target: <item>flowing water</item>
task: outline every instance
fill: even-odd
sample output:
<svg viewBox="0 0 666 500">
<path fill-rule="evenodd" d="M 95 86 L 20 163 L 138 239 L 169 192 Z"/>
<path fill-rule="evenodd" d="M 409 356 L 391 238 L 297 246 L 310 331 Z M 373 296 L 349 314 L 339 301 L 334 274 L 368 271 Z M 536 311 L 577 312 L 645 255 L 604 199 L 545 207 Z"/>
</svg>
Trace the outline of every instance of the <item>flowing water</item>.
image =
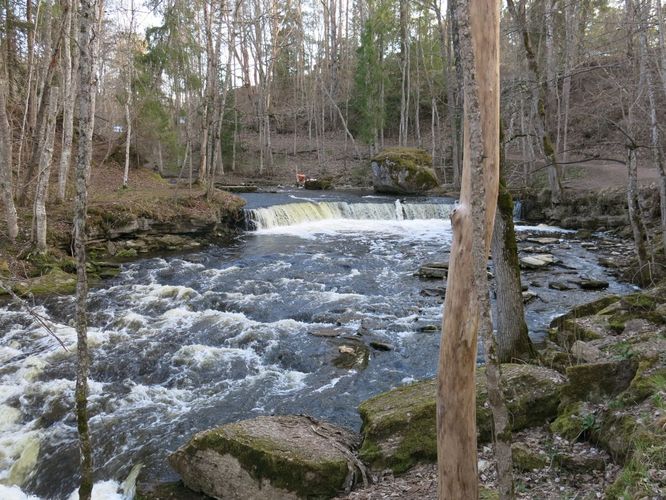
<svg viewBox="0 0 666 500">
<path fill-rule="evenodd" d="M 441 322 L 441 298 L 423 292 L 444 284 L 423 281 L 412 275 L 421 263 L 445 259 L 449 247 L 451 199 L 411 200 L 324 193 L 312 201 L 297 193 L 248 195 L 247 225 L 252 229 L 227 246 L 213 246 L 201 252 L 148 259 L 125 265 L 119 276 L 90 292 L 90 334 L 92 353 L 90 411 L 96 470 L 96 498 L 124 498 L 121 484 L 135 464 L 144 463 L 150 477 L 172 479 L 165 457 L 196 432 L 219 424 L 260 415 L 304 413 L 358 429 L 357 403 L 381 391 L 434 374 L 440 333 L 430 331 Z M 0 306 L 0 499 L 67 498 L 76 487 L 78 460 L 76 428 L 72 411 L 75 371 L 74 300 L 68 296 L 37 300 L 34 311 L 49 322 L 70 350 L 66 353 L 34 317 L 12 305 Z M 526 308 L 532 338 L 542 339 L 549 320 L 573 304 L 596 298 L 597 292 L 558 292 L 539 287 L 539 298 Z M 368 367 L 339 368 L 333 362 L 343 339 L 327 337 L 333 333 L 360 340 L 365 346 L 372 342 L 391 345 L 391 351 L 371 349 Z M 570 266 L 598 278 L 605 278 L 594 254 L 577 243 L 564 241 L 550 250 Z M 626 292 L 630 287 L 606 277 L 611 283 L 608 292 Z M 526 280 L 544 280 L 550 271 L 532 272 Z"/>
</svg>

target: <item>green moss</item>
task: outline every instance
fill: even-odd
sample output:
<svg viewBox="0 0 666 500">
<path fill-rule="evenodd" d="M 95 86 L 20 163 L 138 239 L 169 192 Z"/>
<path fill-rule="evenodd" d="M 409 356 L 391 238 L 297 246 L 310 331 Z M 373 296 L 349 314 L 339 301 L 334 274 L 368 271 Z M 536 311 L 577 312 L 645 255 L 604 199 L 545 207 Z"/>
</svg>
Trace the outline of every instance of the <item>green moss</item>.
<svg viewBox="0 0 666 500">
<path fill-rule="evenodd" d="M 436 406 L 434 395 L 436 390 L 436 384 L 434 379 L 400 387 L 366 400 L 358 407 L 363 423 L 362 433 L 365 437 L 360 452 L 361 459 L 377 468 L 389 467 L 395 471 L 403 472 L 420 459 L 431 461 L 436 459 L 436 424 L 435 420 Z M 398 438 L 394 449 L 388 453 L 377 444 L 394 436 Z"/>
<path fill-rule="evenodd" d="M 134 248 L 128 248 L 126 249 L 122 249 L 117 252 L 114 256 L 114 258 L 119 259 L 127 259 L 136 258 L 138 254 L 137 250 Z"/>
<path fill-rule="evenodd" d="M 389 161 L 396 164 L 410 169 L 414 169 L 418 166 L 432 166 L 432 157 L 424 150 L 419 148 L 397 147 L 393 147 L 391 148 L 386 148 L 372 159 L 372 161 L 380 162 Z"/>
<path fill-rule="evenodd" d="M 566 373 L 569 379 L 569 383 L 562 391 L 562 397 L 563 405 L 582 400 L 600 403 L 607 401 L 609 397 L 613 397 L 619 394 L 628 387 L 635 376 L 638 365 L 632 359 L 615 361 L 581 364 L 568 367 Z"/>
<path fill-rule="evenodd" d="M 292 491 L 305 498 L 328 498 L 335 495 L 340 485 L 343 484 L 349 472 L 347 462 L 343 460 L 316 462 L 304 455 L 292 452 L 287 460 L 276 455 L 276 443 L 270 439 L 247 435 L 238 427 L 233 430 L 233 436 L 227 434 L 223 428 L 205 433 L 195 438 L 191 451 L 210 449 L 220 454 L 229 454 L 236 458 L 247 472 L 260 482 L 266 478 L 275 487 Z"/>
<path fill-rule="evenodd" d="M 551 328 L 560 327 L 563 325 L 566 320 L 585 317 L 598 313 L 610 305 L 619 301 L 622 297 L 615 295 L 602 297 L 598 299 L 575 307 L 565 314 L 554 319 L 550 324 Z"/>
<path fill-rule="evenodd" d="M 560 413 L 550 426 L 551 432 L 571 441 L 577 440 L 581 438 L 588 437 L 593 425 L 596 420 L 593 412 L 589 406 L 582 402 L 575 402 L 565 407 Z"/>
<path fill-rule="evenodd" d="M 546 467 L 550 461 L 548 457 L 537 450 L 534 450 L 521 443 L 517 443 L 512 446 L 512 453 L 513 467 L 521 471 L 531 471 L 535 469 L 540 469 Z"/>
<path fill-rule="evenodd" d="M 661 471 L 666 470 L 666 436 L 662 433 L 658 435 L 644 436 L 634 442 L 634 451 L 631 457 L 614 482 L 606 492 L 606 498 L 613 499 L 654 498 L 660 497 L 663 493 L 659 479 L 650 474 L 650 471 Z"/>
<path fill-rule="evenodd" d="M 372 161 L 381 165 L 388 170 L 393 186 L 390 190 L 400 193 L 420 192 L 438 186 L 439 182 L 435 173 L 432 167 L 432 160 L 430 156 L 426 151 L 416 148 L 387 148 L 372 159 Z"/>
<path fill-rule="evenodd" d="M 75 292 L 76 288 L 76 276 L 65 272 L 58 268 L 54 269 L 40 277 L 34 278 L 25 282 L 19 282 L 15 287 L 15 291 L 20 295 L 28 295 L 26 294 L 39 295 L 70 294 Z"/>
<path fill-rule="evenodd" d="M 381 469 L 388 467 L 400 473 L 420 461 L 434 461 L 436 457 L 436 381 L 430 380 L 401 387 L 371 398 L 360 405 L 359 410 L 363 421 L 362 432 L 364 438 L 361 457 L 374 468 Z M 535 365 L 505 364 L 502 367 L 505 379 L 505 395 L 512 418 L 512 429 L 517 430 L 542 424 L 556 414 L 560 396 L 559 389 L 563 379 L 558 373 Z M 478 442 L 488 442 L 491 438 L 492 421 L 490 409 L 486 406 L 487 396 L 484 368 L 478 370 L 476 382 L 476 409 Z"/>
<path fill-rule="evenodd" d="M 499 500 L 499 493 L 495 490 L 493 490 L 484 486 L 480 486 L 479 489 L 479 500 Z"/>
<path fill-rule="evenodd" d="M 666 390 L 666 368 L 662 367 L 655 367 L 655 360 L 642 360 L 639 364 L 636 374 L 631 383 L 628 389 L 617 398 L 622 405 L 638 404 L 647 398 L 662 391 Z"/>
</svg>

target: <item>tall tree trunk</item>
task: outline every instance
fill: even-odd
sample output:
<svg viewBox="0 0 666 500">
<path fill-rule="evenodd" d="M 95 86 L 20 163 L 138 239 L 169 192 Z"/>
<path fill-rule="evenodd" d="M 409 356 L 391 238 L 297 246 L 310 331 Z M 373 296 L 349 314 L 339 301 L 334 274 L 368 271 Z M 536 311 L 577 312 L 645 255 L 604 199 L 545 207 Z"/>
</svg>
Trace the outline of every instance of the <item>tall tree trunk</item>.
<svg viewBox="0 0 666 500">
<path fill-rule="evenodd" d="M 492 253 L 497 289 L 496 312 L 496 325 L 498 350 L 497 355 L 500 362 L 527 361 L 537 356 L 528 334 L 528 329 L 525 321 L 520 274 L 520 268 L 513 219 L 513 200 L 506 186 L 504 177 L 506 168 L 504 144 L 501 139 L 500 150 L 500 180 L 498 202 L 492 241 Z"/>
<path fill-rule="evenodd" d="M 74 245 L 77 267 L 76 312 L 77 352 L 78 359 L 75 394 L 77 421 L 79 439 L 81 480 L 79 490 L 79 500 L 90 500 L 93 486 L 93 462 L 87 409 L 89 367 L 90 361 L 87 339 L 87 301 L 88 287 L 86 269 L 86 242 L 87 186 L 92 156 L 92 140 L 94 128 L 95 88 L 95 42 L 99 35 L 98 15 L 102 10 L 103 0 L 80 0 L 80 23 L 78 41 L 79 58 L 80 62 L 78 70 L 79 80 L 78 115 L 78 146 L 76 170 L 76 197 L 74 221 Z"/>
<path fill-rule="evenodd" d="M 568 158 L 568 132 L 570 105 L 571 85 L 571 75 L 574 65 L 573 57 L 575 53 L 574 28 L 574 17 L 575 7 L 566 1 L 564 6 L 565 24 L 564 22 L 565 35 L 564 74 L 562 86 L 562 106 L 563 110 L 562 125 L 562 135 L 561 154 L 562 160 L 566 162 Z"/>
<path fill-rule="evenodd" d="M 409 9 L 409 4 L 407 0 L 400 0 L 399 4 L 400 8 L 399 22 L 400 26 L 400 56 L 401 78 L 401 102 L 400 113 L 399 146 L 406 146 L 407 142 L 409 109 L 409 54 L 408 31 Z"/>
<path fill-rule="evenodd" d="M 640 79 L 644 82 L 647 93 L 649 109 L 651 137 L 651 149 L 653 165 L 656 167 L 659 174 L 660 207 L 662 238 L 662 244 L 666 252 L 666 169 L 662 144 L 660 123 L 658 121 L 654 86 L 651 72 L 648 63 L 648 41 L 647 37 L 649 10 L 649 1 L 646 7 L 641 8 L 641 4 L 637 1 L 637 7 L 640 17 L 640 25 L 641 29 L 639 38 L 640 48 L 640 63 L 639 65 L 641 74 Z"/>
<path fill-rule="evenodd" d="M 43 253 L 47 252 L 47 225 L 46 202 L 48 195 L 48 191 L 55 135 L 56 119 L 58 111 L 58 96 L 59 90 L 56 86 L 50 88 L 49 104 L 46 113 L 46 123 L 45 134 L 39 162 L 37 182 L 34 200 L 33 219 L 34 223 L 33 232 L 33 241 L 38 252 Z"/>
<path fill-rule="evenodd" d="M 60 51 L 66 30 L 66 19 L 63 19 L 57 33 L 56 39 L 51 49 L 50 43 L 47 59 L 47 63 L 44 72 L 44 76 L 41 80 L 42 84 L 42 90 L 36 117 L 36 128 L 33 135 L 32 151 L 25 178 L 27 188 L 21 191 L 19 198 L 19 204 L 24 205 L 28 199 L 30 191 L 29 186 L 36 177 L 39 166 L 39 162 L 41 155 L 41 150 L 44 144 L 44 140 L 46 128 L 48 103 L 47 96 L 50 96 L 50 90 L 57 67 Z"/>
<path fill-rule="evenodd" d="M 642 218 L 641 213 L 638 195 L 638 186 L 636 156 L 636 146 L 632 143 L 628 143 L 626 147 L 627 155 L 627 167 L 628 173 L 627 196 L 629 221 L 631 227 L 634 244 L 639 267 L 639 277 L 641 284 L 649 284 L 651 277 L 650 261 L 646 245 L 646 229 Z"/>
<path fill-rule="evenodd" d="M 12 132 L 7 113 L 7 96 L 8 90 L 7 81 L 3 79 L 0 82 L 0 187 L 0 193 L 4 204 L 8 235 L 10 242 L 14 243 L 18 235 L 18 222 L 17 213 L 14 202 L 13 186 L 12 157 Z"/>
<path fill-rule="evenodd" d="M 537 86 L 534 91 L 534 95 L 537 106 L 537 117 L 536 126 L 541 140 L 547 167 L 549 187 L 551 194 L 551 203 L 558 204 L 562 198 L 561 173 L 552 137 L 553 137 L 549 124 L 549 117 L 553 112 L 548 108 L 553 100 L 548 92 L 548 80 L 543 78 L 532 44 L 526 17 L 524 0 L 517 9 L 513 0 L 507 0 L 508 9 L 521 35 L 529 70 Z M 549 12 L 551 8 L 547 4 L 546 8 Z"/>
<path fill-rule="evenodd" d="M 58 178 L 58 202 L 64 202 L 66 194 L 66 189 L 69 173 L 73 141 L 73 126 L 77 84 L 78 54 L 76 49 L 72 55 L 71 46 L 77 32 L 77 24 L 76 9 L 74 4 L 75 0 L 69 0 L 67 27 L 67 34 L 63 49 L 63 61 L 62 65 L 63 79 L 63 117 L 62 126 L 63 130 L 62 145 Z"/>
<path fill-rule="evenodd" d="M 439 363 L 437 400 L 438 486 L 439 499 L 470 499 L 478 497 L 476 431 L 475 378 L 478 327 L 492 335 L 492 328 L 486 268 L 492 233 L 498 192 L 499 142 L 499 4 L 491 0 L 459 0 L 456 10 L 459 31 L 463 73 L 465 121 L 464 136 L 463 174 L 460 204 L 452 216 L 453 235 L 448 289 L 445 301 Z"/>
</svg>

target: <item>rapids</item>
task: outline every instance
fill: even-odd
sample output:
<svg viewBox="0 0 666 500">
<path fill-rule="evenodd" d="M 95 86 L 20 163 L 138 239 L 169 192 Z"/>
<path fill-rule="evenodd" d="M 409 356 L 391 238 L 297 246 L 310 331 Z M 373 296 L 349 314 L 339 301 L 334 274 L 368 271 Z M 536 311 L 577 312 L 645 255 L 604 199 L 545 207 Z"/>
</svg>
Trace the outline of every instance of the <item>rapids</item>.
<svg viewBox="0 0 666 500">
<path fill-rule="evenodd" d="M 358 429 L 357 403 L 374 394 L 434 374 L 440 333 L 428 333 L 428 327 L 440 325 L 442 299 L 420 293 L 438 284 L 422 281 L 412 275 L 421 263 L 445 259 L 451 235 L 448 221 L 452 199 L 409 200 L 327 193 L 307 198 L 300 192 L 248 195 L 247 221 L 250 229 L 230 245 L 210 247 L 200 252 L 147 259 L 124 265 L 120 275 L 90 292 L 90 326 L 92 357 L 90 412 L 96 471 L 96 498 L 122 498 L 132 487 L 122 483 L 136 464 L 144 464 L 144 472 L 156 479 L 173 479 L 165 458 L 195 432 L 227 422 L 265 414 L 304 413 Z M 11 304 L 0 305 L 0 499 L 67 499 L 76 487 L 78 462 L 75 420 L 72 413 L 75 370 L 74 300 L 71 296 L 36 299 L 35 308 L 70 349 L 66 353 L 33 317 Z M 599 293 L 574 290 L 564 293 L 541 287 L 535 289 L 540 297 L 526 308 L 532 338 L 541 339 L 551 318 L 575 304 L 596 298 Z M 333 329 L 352 337 L 391 345 L 392 351 L 371 350 L 367 369 L 338 369 L 331 363 L 338 353 L 339 339 L 311 335 Z M 563 240 L 550 251 L 573 268 L 610 282 L 609 292 L 626 292 L 632 288 L 606 276 L 593 253 L 578 242 Z M 551 270 L 530 272 L 527 281 L 546 281 Z M 566 236 L 552 228 L 536 228 L 561 237 Z"/>
</svg>

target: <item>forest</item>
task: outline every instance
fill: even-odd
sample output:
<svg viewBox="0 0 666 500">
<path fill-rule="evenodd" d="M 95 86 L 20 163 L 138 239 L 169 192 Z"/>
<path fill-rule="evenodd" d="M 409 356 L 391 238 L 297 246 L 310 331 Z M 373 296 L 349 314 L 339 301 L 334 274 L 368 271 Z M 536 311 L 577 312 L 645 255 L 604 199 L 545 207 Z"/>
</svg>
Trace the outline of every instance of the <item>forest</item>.
<svg viewBox="0 0 666 500">
<path fill-rule="evenodd" d="M 660 0 L 281 0 L 5 0 L 0 8 L 0 498 L 11 500 L 71 499 L 342 498 L 660 498 L 666 494 L 666 111 L 666 21 Z"/>
</svg>

